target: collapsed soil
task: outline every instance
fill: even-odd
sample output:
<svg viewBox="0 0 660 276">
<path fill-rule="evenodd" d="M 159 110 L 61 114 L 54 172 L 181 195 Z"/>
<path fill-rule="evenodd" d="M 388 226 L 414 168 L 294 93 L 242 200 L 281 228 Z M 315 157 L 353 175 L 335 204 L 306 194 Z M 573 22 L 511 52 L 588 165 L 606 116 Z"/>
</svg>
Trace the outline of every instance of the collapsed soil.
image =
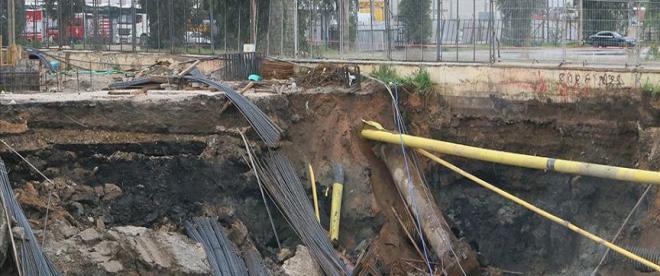
<svg viewBox="0 0 660 276">
<path fill-rule="evenodd" d="M 3 136 L 56 183 L 53 220 L 66 220 L 77 228 L 108 227 L 132 225 L 183 233 L 183 222 L 194 216 L 206 215 L 219 216 L 225 226 L 239 221 L 246 226 L 248 237 L 276 272 L 281 261 L 255 178 L 249 167 L 241 138 L 226 129 L 248 126 L 233 108 L 220 115 L 211 110 L 222 105 L 222 99 L 206 96 L 165 107 L 137 104 L 128 108 L 121 103 L 92 106 L 87 103 L 14 106 L 0 112 L 0 121 L 22 122 L 28 127 Z M 332 168 L 339 163 L 346 171 L 339 250 L 354 261 L 368 247 L 371 254 L 368 261 L 382 273 L 393 274 L 418 271 L 407 260 L 420 259 L 390 210 L 405 208 L 386 167 L 372 152 L 373 143 L 360 138 L 361 119 L 380 121 L 387 129 L 393 129 L 390 97 L 378 84 L 367 82 L 358 93 L 335 87 L 311 90 L 305 93 L 262 98 L 257 102 L 286 132 L 286 138 L 279 146 L 294 163 L 307 191 L 311 195 L 306 165 L 312 163 L 320 186 L 322 224 L 327 230 L 330 202 L 323 192 L 333 181 Z M 643 104 L 629 98 L 569 104 L 497 100 L 493 109 L 467 110 L 456 108 L 443 96 L 420 97 L 403 92 L 401 103 L 408 124 L 414 134 L 466 144 L 523 153 L 630 167 L 659 169 L 660 153 L 649 153 L 660 141 L 653 107 L 632 108 Z M 480 265 L 535 275 L 577 275 L 591 272 L 605 249 L 537 216 L 433 164 L 423 162 L 423 168 L 434 197 L 458 237 L 467 241 L 480 255 Z M 610 239 L 645 187 L 636 184 L 545 172 L 453 158 L 448 158 L 464 169 L 597 234 Z M 42 228 L 46 190 L 42 180 L 14 155 L 4 149 L 0 155 L 9 166 L 11 182 L 25 195 L 22 200 L 36 228 Z M 621 240 L 627 245 L 657 248 L 659 206 L 654 188 L 632 219 Z M 285 246 L 291 250 L 300 242 L 281 216 L 274 215 L 278 233 Z M 614 259 L 601 270 L 605 275 L 634 274 L 632 267 Z M 108 184 L 122 188 L 120 197 L 108 201 L 98 190 Z M 51 115 L 63 110 L 76 120 L 59 119 Z M 257 137 L 250 131 L 250 139 L 256 143 Z M 157 117 L 159 107 L 165 116 Z"/>
</svg>

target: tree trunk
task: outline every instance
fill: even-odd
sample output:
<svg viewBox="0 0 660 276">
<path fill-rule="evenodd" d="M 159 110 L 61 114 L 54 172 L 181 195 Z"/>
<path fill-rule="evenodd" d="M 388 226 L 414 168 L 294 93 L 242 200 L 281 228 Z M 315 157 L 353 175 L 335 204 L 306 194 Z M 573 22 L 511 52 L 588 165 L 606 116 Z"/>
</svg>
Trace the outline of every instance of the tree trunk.
<svg viewBox="0 0 660 276">
<path fill-rule="evenodd" d="M 350 4 L 351 0 L 339 0 L 340 2 L 339 10 L 340 18 L 340 27 L 341 43 L 341 49 L 343 53 L 349 51 L 350 45 Z"/>
<path fill-rule="evenodd" d="M 251 39 L 251 43 L 256 45 L 257 41 L 257 5 L 256 0 L 251 0 L 250 3 L 250 12 L 251 10 L 250 17 L 250 25 Z"/>
<path fill-rule="evenodd" d="M 473 272 L 478 271 L 479 265 L 476 259 L 476 253 L 472 250 L 468 244 L 457 239 L 449 228 L 440 209 L 435 203 L 429 189 L 424 185 L 419 176 L 413 168 L 409 169 L 412 176 L 412 183 L 410 183 L 406 171 L 405 163 L 399 146 L 392 145 L 378 144 L 373 150 L 385 163 L 390 172 L 399 191 L 405 200 L 406 206 L 409 206 L 411 213 L 419 219 L 421 225 L 421 229 L 425 237 L 436 256 L 440 258 L 445 265 L 448 275 L 462 275 L 461 268 L 469 275 Z M 458 257 L 461 267 L 456 264 L 457 257 L 452 253 L 452 249 Z M 408 160 L 408 166 L 414 165 Z"/>
</svg>

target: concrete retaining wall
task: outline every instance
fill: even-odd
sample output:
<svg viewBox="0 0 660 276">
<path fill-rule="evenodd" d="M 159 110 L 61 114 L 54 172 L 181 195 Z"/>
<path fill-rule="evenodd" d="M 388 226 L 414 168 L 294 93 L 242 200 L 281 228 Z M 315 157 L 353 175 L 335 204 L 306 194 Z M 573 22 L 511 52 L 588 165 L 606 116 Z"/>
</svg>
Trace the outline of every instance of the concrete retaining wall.
<svg viewBox="0 0 660 276">
<path fill-rule="evenodd" d="M 497 64 L 498 65 L 478 64 L 416 63 L 398 62 L 393 63 L 377 62 L 352 62 L 361 66 L 362 73 L 369 73 L 379 66 L 388 65 L 397 71 L 400 76 L 407 76 L 413 74 L 421 67 L 425 68 L 430 74 L 432 80 L 436 85 L 436 92 L 445 96 L 476 97 L 495 97 L 518 101 L 537 100 L 548 102 L 568 103 L 579 101 L 586 98 L 609 96 L 619 96 L 639 98 L 644 84 L 660 85 L 660 71 L 587 67 L 569 67 L 563 68 L 543 66 L 515 65 Z M 319 63 L 306 61 L 300 64 L 313 66 Z M 337 61 L 338 65 L 346 61 Z"/>
</svg>

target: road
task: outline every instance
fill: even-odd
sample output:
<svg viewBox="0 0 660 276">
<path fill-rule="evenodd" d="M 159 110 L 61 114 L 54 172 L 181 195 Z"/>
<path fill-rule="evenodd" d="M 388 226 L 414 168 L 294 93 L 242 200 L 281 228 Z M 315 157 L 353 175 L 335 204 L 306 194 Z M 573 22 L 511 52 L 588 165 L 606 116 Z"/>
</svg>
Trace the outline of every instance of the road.
<svg viewBox="0 0 660 276">
<path fill-rule="evenodd" d="M 656 61 L 649 54 L 651 50 L 647 47 L 637 49 L 615 48 L 600 48 L 586 47 L 574 48 L 548 47 L 540 47 L 538 48 L 503 48 L 499 50 L 499 60 L 505 62 L 512 62 L 550 64 L 558 64 L 562 62 L 579 65 L 600 65 L 628 67 L 640 64 L 645 67 L 653 67 L 660 68 L 660 59 Z M 441 61 L 454 62 L 488 62 L 490 55 L 488 49 L 482 46 L 476 50 L 466 47 L 443 48 Z M 400 61 L 436 61 L 436 48 L 425 48 L 422 53 L 419 48 L 403 48 L 392 51 L 392 59 Z M 386 55 L 384 51 L 356 52 L 350 52 L 342 55 L 326 52 L 319 54 L 312 52 L 312 57 L 325 59 L 376 60 L 386 60 Z M 637 51 L 640 51 L 639 58 L 637 58 Z"/>
</svg>

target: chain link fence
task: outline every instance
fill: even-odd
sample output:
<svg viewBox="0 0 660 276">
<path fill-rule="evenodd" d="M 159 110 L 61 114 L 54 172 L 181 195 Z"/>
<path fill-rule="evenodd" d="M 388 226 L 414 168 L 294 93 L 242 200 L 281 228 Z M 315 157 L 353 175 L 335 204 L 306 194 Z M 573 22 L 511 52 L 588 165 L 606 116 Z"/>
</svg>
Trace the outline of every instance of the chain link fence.
<svg viewBox="0 0 660 276">
<path fill-rule="evenodd" d="M 660 1 L 594 0 L 62 0 L 58 1 L 28 0 L 23 2 L 18 25 L 21 44 L 35 47 L 92 50 L 177 53 L 210 55 L 254 51 L 270 56 L 305 59 L 373 60 L 489 63 L 502 62 L 626 66 L 658 66 L 658 43 L 660 39 Z M 6 36 L 6 8 L 0 6 L 0 31 Z"/>
</svg>

